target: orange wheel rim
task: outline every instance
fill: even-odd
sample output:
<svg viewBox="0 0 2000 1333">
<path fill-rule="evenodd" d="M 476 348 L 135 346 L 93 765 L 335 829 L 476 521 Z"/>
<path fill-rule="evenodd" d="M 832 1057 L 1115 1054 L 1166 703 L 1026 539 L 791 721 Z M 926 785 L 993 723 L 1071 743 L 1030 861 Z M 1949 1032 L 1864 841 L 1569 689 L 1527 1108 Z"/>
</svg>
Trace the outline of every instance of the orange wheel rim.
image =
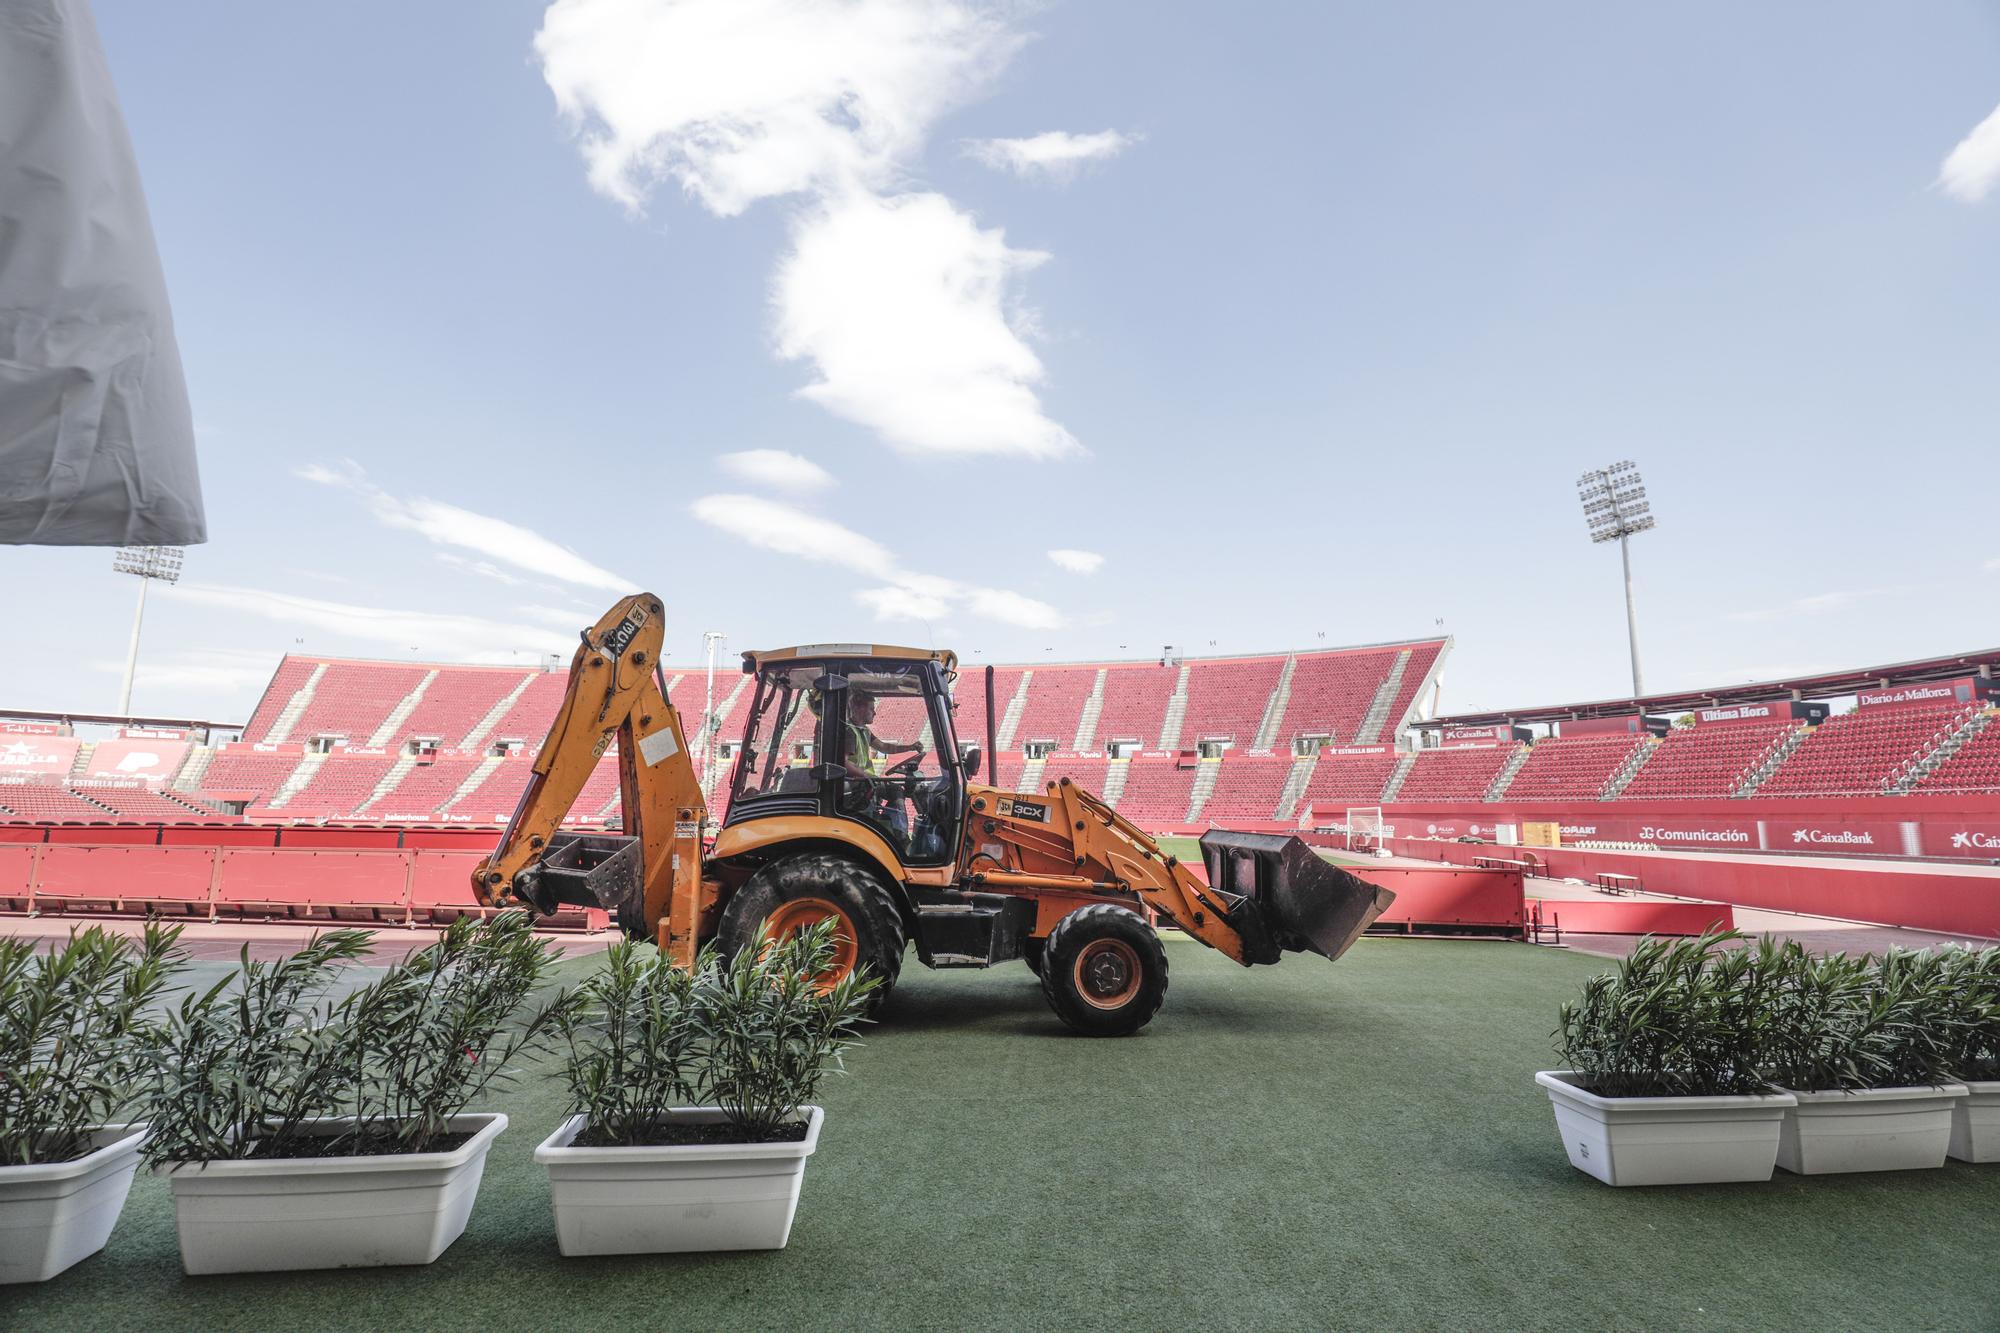
<svg viewBox="0 0 2000 1333">
<path fill-rule="evenodd" d="M 1072 967 L 1074 989 L 1086 1003 L 1096 1008 L 1110 1010 L 1122 1007 L 1138 993 L 1143 976 L 1138 951 L 1126 941 L 1106 938 L 1090 942 L 1079 953 Z"/>
<path fill-rule="evenodd" d="M 766 917 L 764 926 L 773 942 L 830 918 L 838 922 L 834 935 L 834 953 L 830 964 L 815 977 L 818 989 L 829 989 L 855 969 L 859 951 L 852 925 L 843 909 L 831 901 L 815 897 L 806 897 L 783 902 Z"/>
</svg>

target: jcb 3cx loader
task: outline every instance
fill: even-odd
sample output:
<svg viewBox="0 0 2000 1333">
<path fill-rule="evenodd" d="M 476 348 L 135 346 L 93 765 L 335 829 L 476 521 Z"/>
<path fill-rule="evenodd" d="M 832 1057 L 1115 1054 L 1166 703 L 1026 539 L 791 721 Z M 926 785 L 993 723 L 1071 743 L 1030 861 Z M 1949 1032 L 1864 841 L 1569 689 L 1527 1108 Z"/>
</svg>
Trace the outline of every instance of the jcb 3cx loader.
<svg viewBox="0 0 2000 1333">
<path fill-rule="evenodd" d="M 497 849 L 473 873 L 476 896 L 489 907 L 518 899 L 546 915 L 562 904 L 607 908 L 627 934 L 654 942 L 684 967 L 712 940 L 730 953 L 827 917 L 839 919 L 833 976 L 863 964 L 882 979 L 881 996 L 896 983 L 909 941 L 929 967 L 984 967 L 1020 958 L 1037 972 L 1050 1005 L 1067 1025 L 1088 1035 L 1130 1035 L 1156 1014 L 1167 987 L 1168 960 L 1148 917 L 1177 928 L 1244 965 L 1276 963 L 1287 950 L 1339 957 L 1394 896 L 1320 859 L 1299 838 L 1213 831 L 1201 838 L 1207 884 L 1150 837 L 1065 777 L 1031 797 L 973 781 L 993 747 L 995 709 L 989 670 L 983 707 L 985 747 L 958 744 L 952 697 L 957 662 L 952 652 L 856 643 L 819 644 L 744 655 L 755 688 L 729 780 L 727 814 L 711 847 L 704 849 L 705 804 L 682 725 L 660 672 L 663 604 L 652 594 L 628 596 L 581 636 L 563 702 Z M 619 834 L 565 832 L 561 826 L 596 763 L 616 740 L 624 823 Z M 886 765 L 875 752 L 909 756 Z"/>
</svg>

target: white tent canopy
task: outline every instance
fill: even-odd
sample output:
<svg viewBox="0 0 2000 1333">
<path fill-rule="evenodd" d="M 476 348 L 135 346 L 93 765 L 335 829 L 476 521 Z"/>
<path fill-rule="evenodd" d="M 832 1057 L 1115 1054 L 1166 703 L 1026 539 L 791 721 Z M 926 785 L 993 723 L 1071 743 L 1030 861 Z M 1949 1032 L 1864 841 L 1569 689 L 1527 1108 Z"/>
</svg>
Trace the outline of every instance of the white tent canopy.
<svg viewBox="0 0 2000 1333">
<path fill-rule="evenodd" d="M 87 0 L 5 0 L 0 5 L 0 543 L 54 545 L 192 544 L 206 537 L 189 404 L 163 276 L 129 138 Z"/>
</svg>

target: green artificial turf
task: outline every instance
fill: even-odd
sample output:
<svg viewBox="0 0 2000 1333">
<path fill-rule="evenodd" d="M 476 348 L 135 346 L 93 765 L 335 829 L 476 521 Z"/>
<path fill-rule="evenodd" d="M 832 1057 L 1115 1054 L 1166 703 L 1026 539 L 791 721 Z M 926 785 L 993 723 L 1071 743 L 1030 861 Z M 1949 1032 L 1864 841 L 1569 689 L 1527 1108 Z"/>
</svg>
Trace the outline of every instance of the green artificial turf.
<svg viewBox="0 0 2000 1333">
<path fill-rule="evenodd" d="M 1546 1065 L 1554 1009 L 1603 960 L 1507 943 L 1364 939 L 1338 964 L 1297 956 L 1274 968 L 1242 970 L 1190 940 L 1171 941 L 1172 988 L 1160 1018 L 1132 1040 L 1087 1040 L 1063 1033 L 1024 966 L 933 974 L 912 963 L 883 1023 L 825 1090 L 827 1122 L 785 1252 L 563 1261 L 555 1251 L 545 1179 L 530 1154 L 558 1120 L 559 1092 L 535 1077 L 495 1104 L 514 1120 L 495 1148 L 468 1233 L 430 1268 L 189 1279 L 180 1274 L 167 1185 L 142 1175 L 108 1250 L 42 1287 L 0 1289 L 0 1325 L 37 1331 L 184 1328 L 1192 1328 L 1989 1328 L 2000 1318 L 2000 1167 L 1816 1178 L 1712 1188 L 1609 1189 L 1569 1168 L 1533 1071 Z"/>
</svg>

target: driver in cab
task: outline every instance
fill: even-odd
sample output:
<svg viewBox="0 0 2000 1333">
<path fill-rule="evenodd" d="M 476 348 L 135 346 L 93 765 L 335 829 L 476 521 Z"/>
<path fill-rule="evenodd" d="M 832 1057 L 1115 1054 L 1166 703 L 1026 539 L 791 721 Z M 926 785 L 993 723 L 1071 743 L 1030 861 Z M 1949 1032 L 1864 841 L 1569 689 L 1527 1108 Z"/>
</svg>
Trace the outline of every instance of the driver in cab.
<svg viewBox="0 0 2000 1333">
<path fill-rule="evenodd" d="M 850 690 L 847 699 L 847 742 L 844 758 L 845 766 L 852 775 L 860 777 L 880 777 L 882 770 L 879 756 L 908 752 L 922 753 L 922 746 L 915 741 L 891 742 L 882 740 L 871 730 L 876 714 L 876 700 L 873 695 L 859 690 Z"/>
</svg>

